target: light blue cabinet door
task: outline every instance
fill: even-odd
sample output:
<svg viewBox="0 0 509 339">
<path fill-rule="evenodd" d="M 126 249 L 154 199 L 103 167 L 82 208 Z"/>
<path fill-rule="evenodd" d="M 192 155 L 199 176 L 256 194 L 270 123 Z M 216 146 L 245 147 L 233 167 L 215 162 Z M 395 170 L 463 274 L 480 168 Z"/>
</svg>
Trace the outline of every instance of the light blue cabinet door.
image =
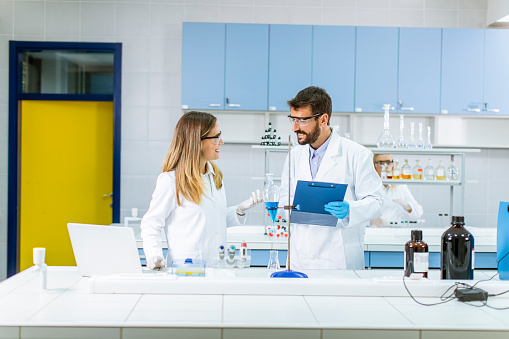
<svg viewBox="0 0 509 339">
<path fill-rule="evenodd" d="M 403 113 L 440 113 L 440 85 L 441 47 L 442 31 L 438 28 L 400 28 L 399 39 L 399 58 L 398 81 L 398 112 Z"/>
<path fill-rule="evenodd" d="M 325 89 L 331 97 L 333 106 L 333 111 L 338 112 L 353 112 L 354 104 L 355 58 L 355 27 L 341 26 L 313 26 L 313 48 L 312 71 L 312 84 Z"/>
<path fill-rule="evenodd" d="M 226 63 L 225 86 L 225 110 L 267 110 L 268 66 L 269 25 L 243 24 L 227 24 L 226 29 Z"/>
<path fill-rule="evenodd" d="M 287 100 L 293 99 L 299 91 L 311 85 L 312 32 L 312 26 L 288 25 L 270 25 L 269 74 L 269 110 L 289 111 Z"/>
<path fill-rule="evenodd" d="M 509 114 L 509 102 L 508 98 L 509 82 L 509 31 L 500 29 L 485 30 L 485 55 L 484 78 L 484 99 L 485 107 L 483 107 L 485 113 L 492 115 L 505 115 Z"/>
<path fill-rule="evenodd" d="M 443 29 L 442 52 L 442 69 L 441 112 L 445 114 L 478 114 L 481 112 L 483 100 L 483 81 L 484 49 L 484 30 L 478 29 Z"/>
<path fill-rule="evenodd" d="M 357 27 L 356 68 L 355 95 L 355 112 L 383 112 L 382 108 L 383 104 L 389 104 L 396 109 L 397 97 L 398 63 L 398 28 L 390 27 Z"/>
<path fill-rule="evenodd" d="M 183 23 L 182 56 L 182 93 L 181 104 L 183 109 L 191 109 L 220 110 L 224 109 L 224 87 L 225 65 L 225 24 L 215 23 Z"/>
</svg>

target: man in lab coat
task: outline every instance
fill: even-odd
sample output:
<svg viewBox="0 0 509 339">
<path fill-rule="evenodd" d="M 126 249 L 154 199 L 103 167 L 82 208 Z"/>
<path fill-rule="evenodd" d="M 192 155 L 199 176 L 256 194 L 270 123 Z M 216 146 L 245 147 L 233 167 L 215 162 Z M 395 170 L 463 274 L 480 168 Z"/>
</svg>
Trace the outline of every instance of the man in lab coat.
<svg viewBox="0 0 509 339">
<path fill-rule="evenodd" d="M 361 145 L 342 137 L 329 127 L 332 110 L 331 97 L 323 89 L 316 87 L 308 87 L 298 93 L 296 97 L 288 102 L 291 112 L 289 118 L 292 124 L 292 129 L 297 135 L 299 145 L 293 148 L 291 154 L 291 170 L 289 171 L 287 158 L 281 177 L 280 205 L 288 205 L 288 176 L 291 171 L 290 192 L 292 202 L 297 180 L 330 182 L 348 184 L 344 201 L 331 202 L 325 205 L 325 210 L 339 218 L 336 227 L 296 224 L 291 224 L 291 269 L 364 269 L 364 240 L 365 226 L 373 219 L 381 215 L 382 198 L 381 193 L 383 185 L 373 166 L 372 152 Z"/>
</svg>

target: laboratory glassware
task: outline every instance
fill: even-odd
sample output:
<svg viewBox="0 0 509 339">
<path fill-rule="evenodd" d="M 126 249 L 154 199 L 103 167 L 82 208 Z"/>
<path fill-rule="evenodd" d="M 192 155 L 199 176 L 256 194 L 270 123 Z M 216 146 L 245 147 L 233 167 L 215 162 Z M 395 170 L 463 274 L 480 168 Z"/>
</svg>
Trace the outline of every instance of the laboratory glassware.
<svg viewBox="0 0 509 339">
<path fill-rule="evenodd" d="M 419 180 L 421 180 L 423 175 L 423 170 L 421 166 L 420 165 L 420 160 L 416 160 L 416 165 L 413 167 L 412 172 L 412 179 Z"/>
<path fill-rule="evenodd" d="M 394 161 L 395 164 L 393 170 L 393 174 L 392 179 L 401 179 L 401 171 L 399 167 L 399 164 L 397 160 Z"/>
<path fill-rule="evenodd" d="M 434 180 L 434 176 L 435 172 L 434 168 L 433 168 L 431 159 L 428 159 L 428 165 L 424 168 L 423 179 L 426 180 Z"/>
<path fill-rule="evenodd" d="M 392 179 L 393 177 L 393 166 L 391 166 L 388 164 L 385 165 L 386 174 L 386 178 L 388 179 Z"/>
<path fill-rule="evenodd" d="M 382 166 L 380 177 L 381 175 L 381 179 L 387 179 L 387 166 L 382 165 L 381 168 Z"/>
<path fill-rule="evenodd" d="M 439 160 L 439 164 L 435 170 L 435 179 L 438 180 L 445 180 L 446 178 L 445 169 L 442 165 L 442 160 Z"/>
<path fill-rule="evenodd" d="M 452 158 L 450 166 L 447 168 L 446 173 L 446 179 L 449 180 L 458 180 L 459 176 L 459 171 L 457 167 L 455 166 L 455 162 Z"/>
<path fill-rule="evenodd" d="M 414 122 L 410 122 L 410 139 L 408 143 L 407 144 L 407 148 L 411 149 L 416 148 L 414 133 Z"/>
<path fill-rule="evenodd" d="M 384 128 L 377 141 L 377 147 L 380 148 L 393 148 L 395 147 L 395 143 L 394 139 L 389 130 L 389 111 L 391 107 L 390 104 L 385 104 L 383 105 L 384 113 Z"/>
<path fill-rule="evenodd" d="M 421 122 L 420 121 L 418 125 L 419 129 L 419 138 L 417 142 L 416 147 L 418 149 L 424 149 L 425 144 L 424 146 L 423 135 L 423 126 Z"/>
<path fill-rule="evenodd" d="M 401 178 L 404 179 L 411 179 L 412 175 L 412 170 L 409 164 L 407 159 L 404 159 L 404 164 L 401 169 Z"/>
<path fill-rule="evenodd" d="M 407 146 L 406 142 L 404 138 L 404 116 L 402 113 L 400 116 L 400 136 L 396 145 L 397 148 L 406 148 Z"/>
<path fill-rule="evenodd" d="M 273 173 L 266 173 L 266 183 L 264 189 L 264 199 L 267 211 L 270 218 L 272 222 L 272 229 L 275 230 L 275 222 L 277 215 L 279 200 L 279 188 L 274 182 L 273 177 Z"/>
<path fill-rule="evenodd" d="M 417 273 L 422 274 L 423 278 L 428 278 L 429 262 L 429 257 L 428 246 L 422 239 L 422 230 L 411 230 L 411 240 L 405 244 L 404 268 L 405 276 L 409 277 L 413 273 Z"/>
<path fill-rule="evenodd" d="M 276 271 L 280 270 L 280 266 L 278 256 L 278 251 L 276 250 L 270 250 L 269 260 L 267 268 L 268 271 Z"/>
<path fill-rule="evenodd" d="M 473 261 L 474 253 L 474 238 L 470 232 L 464 227 L 464 216 L 453 216 L 451 220 L 451 227 L 444 232 L 441 239 L 441 279 L 453 279 L 472 280 L 474 273 L 474 265 Z"/>
<path fill-rule="evenodd" d="M 432 149 L 433 147 L 432 143 L 431 142 L 431 126 L 427 126 L 427 142 L 424 147 L 426 149 Z"/>
</svg>

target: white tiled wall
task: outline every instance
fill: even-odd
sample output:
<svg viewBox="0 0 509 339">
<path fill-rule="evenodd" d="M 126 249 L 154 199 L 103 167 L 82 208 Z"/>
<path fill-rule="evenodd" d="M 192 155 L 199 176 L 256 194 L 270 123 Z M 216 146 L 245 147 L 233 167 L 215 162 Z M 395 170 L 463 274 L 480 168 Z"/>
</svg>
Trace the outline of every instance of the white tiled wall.
<svg viewBox="0 0 509 339">
<path fill-rule="evenodd" d="M 242 0 L 156 0 L 42 1 L 0 0 L 0 278 L 5 277 L 7 192 L 7 119 L 8 40 L 122 42 L 124 47 L 123 61 L 122 192 L 121 200 L 122 218 L 134 207 L 140 208 L 140 214 L 146 210 L 160 165 L 171 139 L 173 127 L 180 116 L 181 47 L 182 21 L 234 22 L 249 23 L 355 25 L 485 28 L 488 0 Z M 248 197 L 250 190 L 261 187 L 262 182 L 250 180 L 251 176 L 263 176 L 263 152 L 254 150 L 245 145 L 224 145 L 220 163 L 226 175 L 225 180 L 229 202 L 233 204 Z M 480 222 L 487 220 L 486 225 L 493 226 L 496 210 L 494 203 L 499 199 L 508 199 L 503 188 L 507 183 L 502 170 L 509 155 L 507 150 L 487 150 L 471 158 L 473 174 L 487 170 L 492 179 L 466 187 L 475 191 L 477 185 L 482 191 L 483 202 L 468 197 L 467 202 Z M 220 116 L 220 122 L 230 129 L 235 120 L 235 115 Z M 260 209 L 251 213 L 249 223 L 259 222 L 264 212 Z M 435 193 L 417 189 L 416 194 L 424 201 Z M 247 123 L 240 123 L 237 131 L 249 128 Z M 254 134 L 263 134 L 262 128 Z M 433 209 L 425 205 L 427 211 Z"/>
</svg>

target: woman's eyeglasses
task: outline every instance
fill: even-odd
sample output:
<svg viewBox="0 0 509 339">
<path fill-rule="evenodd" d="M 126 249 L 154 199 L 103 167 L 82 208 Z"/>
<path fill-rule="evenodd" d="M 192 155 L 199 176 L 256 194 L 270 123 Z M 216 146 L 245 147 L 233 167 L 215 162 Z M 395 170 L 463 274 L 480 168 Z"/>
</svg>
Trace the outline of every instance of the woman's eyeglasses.
<svg viewBox="0 0 509 339">
<path fill-rule="evenodd" d="M 289 120 L 293 126 L 294 123 L 300 126 L 305 126 L 309 124 L 311 120 L 309 119 L 320 116 L 321 115 L 325 113 L 318 113 L 308 117 L 294 117 L 290 115 L 288 115 Z"/>
<path fill-rule="evenodd" d="M 387 166 L 391 167 L 393 166 L 393 162 L 392 160 L 389 160 L 385 161 L 378 161 L 374 163 L 375 167 L 380 167 L 385 166 L 383 167 Z"/>
<path fill-rule="evenodd" d="M 206 137 L 202 137 L 201 140 L 209 139 L 213 144 L 218 145 L 219 145 L 221 138 L 221 132 L 222 134 L 221 130 L 216 136 Z"/>
</svg>

